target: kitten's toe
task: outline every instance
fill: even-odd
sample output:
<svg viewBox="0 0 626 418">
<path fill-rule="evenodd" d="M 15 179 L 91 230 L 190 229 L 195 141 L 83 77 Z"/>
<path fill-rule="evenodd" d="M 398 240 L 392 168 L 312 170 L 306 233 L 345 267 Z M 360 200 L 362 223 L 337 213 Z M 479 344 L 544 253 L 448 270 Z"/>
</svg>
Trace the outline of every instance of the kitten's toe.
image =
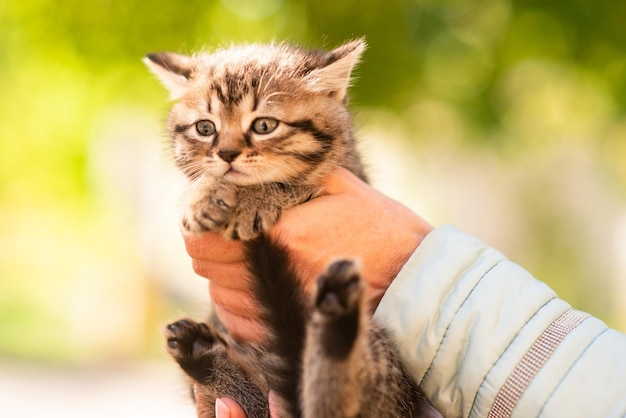
<svg viewBox="0 0 626 418">
<path fill-rule="evenodd" d="M 223 184 L 219 184 L 204 194 L 194 202 L 188 204 L 185 212 L 183 215 L 181 225 L 183 230 L 188 233 L 201 233 L 209 231 L 221 231 L 228 228 L 228 222 L 237 204 L 237 195 L 236 191 L 233 187 Z"/>
<path fill-rule="evenodd" d="M 200 234 L 209 231 L 217 231 L 224 223 L 226 219 L 220 219 L 212 210 L 208 210 L 205 208 L 190 208 L 190 210 L 182 216 L 181 225 L 183 232 L 190 234 Z"/>
<path fill-rule="evenodd" d="M 348 260 L 343 260 L 331 264 L 327 271 L 319 277 L 317 284 L 317 290 L 314 302 L 316 310 L 325 315 L 331 317 L 335 317 L 358 311 L 359 304 L 363 293 L 363 284 L 360 275 L 360 269 L 355 262 Z"/>
<path fill-rule="evenodd" d="M 268 231 L 276 222 L 279 216 L 278 211 L 268 210 L 264 210 L 263 208 L 245 207 L 241 207 L 238 214 L 236 216 L 236 222 L 231 226 L 226 229 L 225 235 L 233 239 L 248 241 L 257 237 L 262 233 Z"/>
</svg>

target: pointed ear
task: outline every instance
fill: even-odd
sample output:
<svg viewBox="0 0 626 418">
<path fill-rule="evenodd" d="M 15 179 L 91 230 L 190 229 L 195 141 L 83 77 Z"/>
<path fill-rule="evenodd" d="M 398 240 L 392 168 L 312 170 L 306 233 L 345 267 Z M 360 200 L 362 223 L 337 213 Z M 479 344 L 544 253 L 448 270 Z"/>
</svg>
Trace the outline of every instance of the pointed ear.
<svg viewBox="0 0 626 418">
<path fill-rule="evenodd" d="M 149 54 L 142 60 L 149 68 L 161 81 L 169 91 L 172 99 L 179 99 L 187 89 L 193 70 L 193 59 L 187 56 L 165 52 Z"/>
<path fill-rule="evenodd" d="M 341 101 L 345 98 L 347 90 L 350 84 L 350 75 L 352 70 L 359 60 L 366 47 L 366 41 L 362 38 L 343 45 L 328 53 L 325 65 L 319 67 L 311 71 L 305 78 L 314 91 L 326 91 L 335 95 L 336 98 Z"/>
</svg>

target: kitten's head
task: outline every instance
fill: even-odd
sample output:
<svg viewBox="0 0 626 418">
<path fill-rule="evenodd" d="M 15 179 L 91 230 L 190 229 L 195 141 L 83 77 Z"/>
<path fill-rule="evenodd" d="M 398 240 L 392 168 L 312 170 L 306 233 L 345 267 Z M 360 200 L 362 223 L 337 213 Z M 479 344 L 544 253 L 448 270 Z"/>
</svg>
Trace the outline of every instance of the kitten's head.
<svg viewBox="0 0 626 418">
<path fill-rule="evenodd" d="M 205 174 L 221 178 L 238 186 L 270 182 L 287 182 L 329 169 L 341 162 L 347 149 L 353 147 L 350 118 L 345 105 L 351 70 L 358 61 L 365 47 L 364 40 L 356 40 L 331 51 L 309 51 L 281 44 L 240 46 L 211 53 L 189 56 L 167 53 L 150 54 L 143 60 L 161 80 L 176 101 L 168 121 L 168 129 L 176 164 L 191 178 Z"/>
</svg>

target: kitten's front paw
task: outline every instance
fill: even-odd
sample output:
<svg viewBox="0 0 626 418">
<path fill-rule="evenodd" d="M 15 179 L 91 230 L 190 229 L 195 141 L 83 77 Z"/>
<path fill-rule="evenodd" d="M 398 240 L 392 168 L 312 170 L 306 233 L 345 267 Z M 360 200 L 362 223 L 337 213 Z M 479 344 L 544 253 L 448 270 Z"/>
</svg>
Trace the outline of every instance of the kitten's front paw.
<svg viewBox="0 0 626 418">
<path fill-rule="evenodd" d="M 233 186 L 221 183 L 213 185 L 209 188 L 204 189 L 195 196 L 194 200 L 185 204 L 185 212 L 182 219 L 182 228 L 188 233 L 202 233 L 208 231 L 223 231 L 229 227 L 228 222 L 234 209 L 237 204 L 237 191 Z"/>
<path fill-rule="evenodd" d="M 319 277 L 314 302 L 316 311 L 325 316 L 331 318 L 335 318 L 350 314 L 358 314 L 360 303 L 364 288 L 360 275 L 360 269 L 353 261 L 347 260 L 343 260 L 331 264 L 324 274 Z"/>
<path fill-rule="evenodd" d="M 267 207 L 258 207 L 258 205 L 248 204 L 242 202 L 238 208 L 238 212 L 234 217 L 233 225 L 228 225 L 224 233 L 225 237 L 247 241 L 255 238 L 263 232 L 267 231 L 277 222 L 280 212 L 277 208 Z"/>
</svg>

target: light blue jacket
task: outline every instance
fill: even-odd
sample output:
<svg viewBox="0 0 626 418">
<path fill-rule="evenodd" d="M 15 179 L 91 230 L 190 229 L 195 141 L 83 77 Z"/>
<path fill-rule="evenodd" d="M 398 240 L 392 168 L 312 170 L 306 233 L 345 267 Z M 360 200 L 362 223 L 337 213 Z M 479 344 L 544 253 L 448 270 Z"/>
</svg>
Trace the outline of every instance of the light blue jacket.
<svg viewBox="0 0 626 418">
<path fill-rule="evenodd" d="M 415 378 L 438 410 L 447 418 L 465 417 L 564 418 L 585 418 L 626 417 L 626 335 L 610 329 L 601 321 L 585 313 L 574 310 L 547 286 L 534 278 L 526 271 L 477 239 L 462 233 L 450 226 L 434 229 L 424 240 L 387 291 L 374 316 L 391 329 Z"/>
</svg>

